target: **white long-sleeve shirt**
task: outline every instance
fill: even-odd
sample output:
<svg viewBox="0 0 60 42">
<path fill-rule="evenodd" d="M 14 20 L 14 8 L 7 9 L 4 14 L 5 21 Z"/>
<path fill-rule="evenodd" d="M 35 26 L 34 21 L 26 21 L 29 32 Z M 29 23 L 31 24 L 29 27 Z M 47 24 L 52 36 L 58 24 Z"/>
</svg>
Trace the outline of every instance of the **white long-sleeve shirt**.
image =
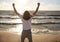
<svg viewBox="0 0 60 42">
<path fill-rule="evenodd" d="M 23 30 L 27 30 L 31 29 L 31 22 L 32 18 L 28 19 L 30 20 L 25 20 L 23 19 L 23 15 L 19 14 L 21 15 L 19 16 L 22 20 L 23 28 Z"/>
</svg>

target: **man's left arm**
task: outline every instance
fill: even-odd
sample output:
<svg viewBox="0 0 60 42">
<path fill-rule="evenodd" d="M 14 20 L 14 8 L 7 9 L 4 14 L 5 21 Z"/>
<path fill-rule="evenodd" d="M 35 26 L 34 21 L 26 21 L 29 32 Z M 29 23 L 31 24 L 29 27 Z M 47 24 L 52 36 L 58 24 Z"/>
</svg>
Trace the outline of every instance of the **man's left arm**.
<svg viewBox="0 0 60 42">
<path fill-rule="evenodd" d="M 36 15 L 36 14 L 38 11 L 40 4 L 41 3 L 37 3 L 38 7 L 37 5 L 36 11 L 32 14 L 35 15 Z"/>
</svg>

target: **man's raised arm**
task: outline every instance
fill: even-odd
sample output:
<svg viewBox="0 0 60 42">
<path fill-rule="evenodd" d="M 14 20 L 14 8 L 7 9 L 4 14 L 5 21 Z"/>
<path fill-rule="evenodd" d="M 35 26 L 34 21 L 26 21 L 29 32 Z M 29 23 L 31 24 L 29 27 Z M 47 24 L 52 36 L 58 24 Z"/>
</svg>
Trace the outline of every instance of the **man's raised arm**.
<svg viewBox="0 0 60 42">
<path fill-rule="evenodd" d="M 40 5 L 40 3 L 37 3 L 38 7 L 37 5 L 36 11 L 32 14 L 35 15 L 37 13 Z"/>
<path fill-rule="evenodd" d="M 15 6 L 14 2 L 12 5 L 13 5 L 14 12 L 19 16 L 21 15 L 17 12 L 17 11 L 15 7 Z"/>
</svg>

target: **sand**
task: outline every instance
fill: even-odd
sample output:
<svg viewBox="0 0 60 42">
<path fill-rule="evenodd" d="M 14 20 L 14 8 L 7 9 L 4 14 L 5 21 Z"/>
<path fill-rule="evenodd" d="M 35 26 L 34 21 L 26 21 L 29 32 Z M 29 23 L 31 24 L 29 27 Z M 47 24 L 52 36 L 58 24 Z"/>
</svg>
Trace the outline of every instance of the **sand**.
<svg viewBox="0 0 60 42">
<path fill-rule="evenodd" d="M 60 42 L 60 34 L 43 34 L 37 35 L 33 34 L 32 36 L 33 38 L 33 42 Z M 13 34 L 15 33 L 4 32 L 0 32 L 0 42 L 20 42 L 21 40 L 21 35 Z M 28 42 L 28 39 L 25 39 L 25 42 Z"/>
</svg>

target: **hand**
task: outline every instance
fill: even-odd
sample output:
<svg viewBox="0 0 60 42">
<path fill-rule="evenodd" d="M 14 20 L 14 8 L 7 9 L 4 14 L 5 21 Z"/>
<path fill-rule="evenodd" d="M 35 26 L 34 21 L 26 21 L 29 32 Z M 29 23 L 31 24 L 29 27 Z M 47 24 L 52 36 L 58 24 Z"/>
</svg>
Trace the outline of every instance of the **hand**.
<svg viewBox="0 0 60 42">
<path fill-rule="evenodd" d="M 40 5 L 40 3 L 36 3 L 38 4 L 39 7 Z"/>
<path fill-rule="evenodd" d="M 15 6 L 15 3 L 11 4 L 14 6 Z"/>
</svg>

